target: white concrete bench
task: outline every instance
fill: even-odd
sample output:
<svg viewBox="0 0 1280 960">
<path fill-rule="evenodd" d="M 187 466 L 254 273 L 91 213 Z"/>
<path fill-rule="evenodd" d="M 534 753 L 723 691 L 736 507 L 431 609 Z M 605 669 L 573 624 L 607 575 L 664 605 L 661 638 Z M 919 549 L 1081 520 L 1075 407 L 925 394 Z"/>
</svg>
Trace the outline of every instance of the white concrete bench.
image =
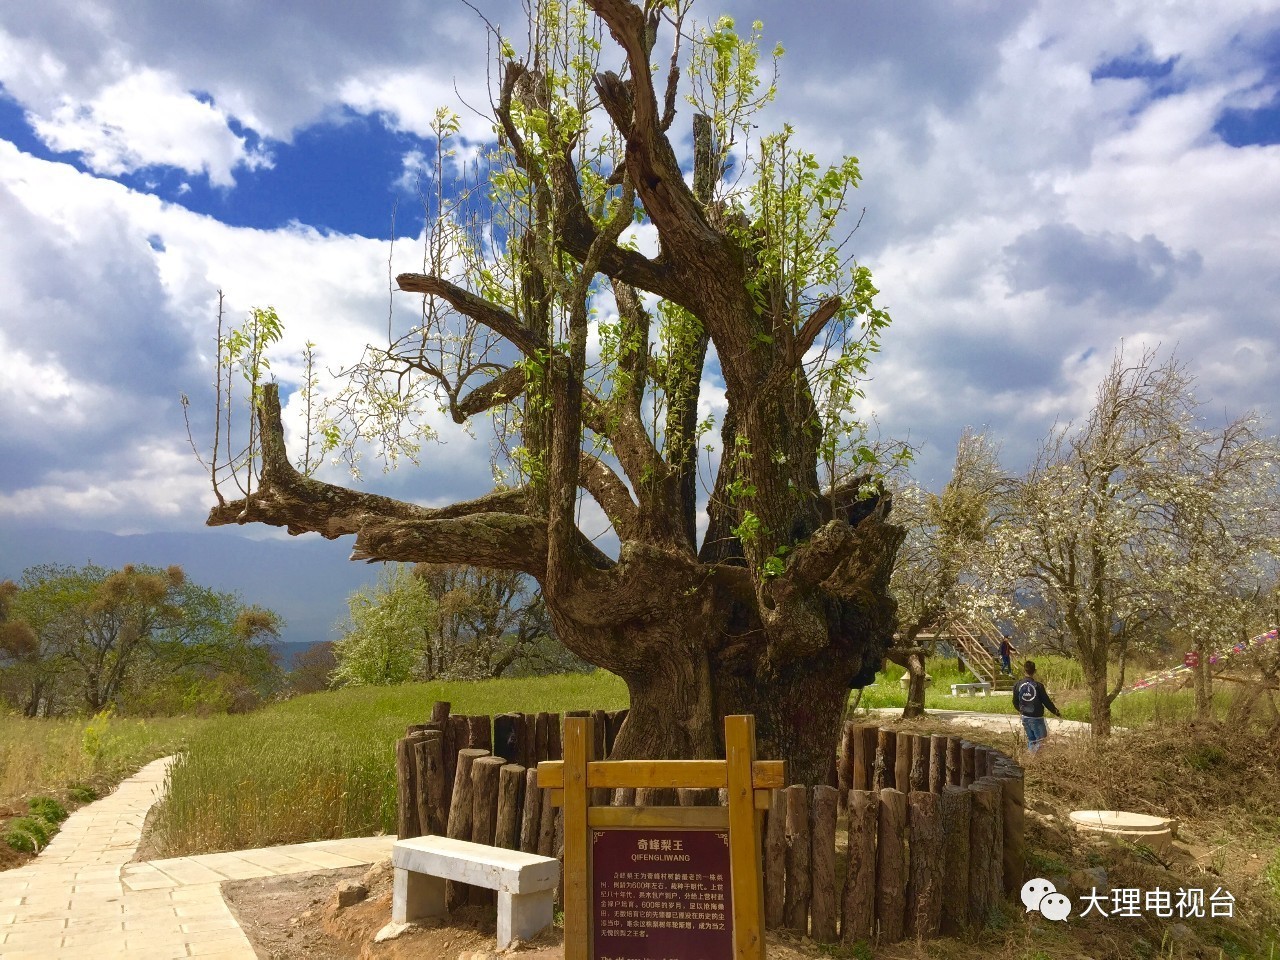
<svg viewBox="0 0 1280 960">
<path fill-rule="evenodd" d="M 395 841 L 391 861 L 394 869 L 392 923 L 401 924 L 446 916 L 445 880 L 497 890 L 497 946 L 504 950 L 514 939 L 529 940 L 553 923 L 555 889 L 559 880 L 559 864 L 557 859 L 438 836 L 425 836 Z"/>
<path fill-rule="evenodd" d="M 951 685 L 951 696 L 958 696 L 962 692 L 966 695 L 980 694 L 986 697 L 990 692 L 993 685 L 989 682 L 977 682 L 973 683 L 957 683 Z"/>
</svg>

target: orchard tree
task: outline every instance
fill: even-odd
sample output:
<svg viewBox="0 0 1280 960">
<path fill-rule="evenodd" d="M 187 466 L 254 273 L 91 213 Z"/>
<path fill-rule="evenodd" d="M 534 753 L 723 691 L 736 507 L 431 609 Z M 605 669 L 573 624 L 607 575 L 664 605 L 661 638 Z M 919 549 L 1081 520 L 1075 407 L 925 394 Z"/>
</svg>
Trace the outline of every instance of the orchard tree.
<svg viewBox="0 0 1280 960">
<path fill-rule="evenodd" d="M 1190 639 L 1190 647 L 1196 654 L 1192 671 L 1196 717 L 1206 719 L 1210 717 L 1214 652 L 1250 638 L 1260 602 L 1274 578 L 1280 555 L 1280 444 L 1264 433 L 1259 418 L 1251 413 L 1235 419 L 1220 430 L 1200 428 L 1188 430 L 1179 438 L 1177 468 L 1161 472 L 1155 479 L 1170 535 L 1165 549 L 1156 556 L 1150 572 L 1165 605 L 1166 614 L 1177 631 Z"/>
<path fill-rule="evenodd" d="M 1244 623 L 1244 612 L 1235 601 L 1257 577 L 1266 556 L 1274 556 L 1276 506 L 1274 442 L 1263 437 L 1252 414 L 1218 429 L 1207 428 L 1193 393 L 1194 379 L 1183 363 L 1145 351 L 1136 362 L 1127 362 L 1121 349 L 1098 389 L 1093 409 L 1082 423 L 1054 430 L 1025 478 L 1016 485 L 1011 522 L 1000 526 L 1000 544 L 1007 577 L 1033 597 L 1039 620 L 1060 644 L 1078 657 L 1089 689 L 1093 734 L 1109 735 L 1111 703 L 1120 692 L 1132 647 L 1162 627 L 1180 628 L 1202 650 Z M 1202 677 L 1197 702 L 1207 702 L 1207 680 Z"/>
<path fill-rule="evenodd" d="M 335 669 L 332 676 L 334 683 L 358 686 L 399 684 L 411 680 L 428 653 L 439 615 L 438 605 L 407 568 L 398 565 L 382 572 L 375 585 L 362 587 L 348 598 L 349 618 L 343 629 L 343 635 L 334 645 Z"/>
<path fill-rule="evenodd" d="M 416 454 L 427 409 L 437 400 L 458 422 L 493 414 L 510 455 L 496 489 L 473 499 L 434 509 L 320 481 L 309 474 L 311 446 L 286 454 L 277 385 L 262 384 L 252 337 L 222 356 L 255 385 L 256 433 L 240 464 L 258 475 L 211 509 L 211 525 L 261 523 L 332 538 L 355 534 L 355 559 L 467 564 L 522 572 L 537 579 L 557 635 L 573 653 L 624 678 L 632 707 L 614 749 L 619 757 L 708 758 L 722 755 L 722 716 L 754 713 L 762 755 L 786 758 L 798 783 L 825 779 L 851 681 L 882 658 L 896 624 L 887 582 L 900 538 L 854 411 L 860 382 L 887 322 L 868 271 L 845 252 L 842 218 L 861 176 L 853 157 L 825 169 L 788 128 L 753 140 L 754 114 L 775 92 L 758 71 L 759 24 L 742 37 L 726 17 L 707 30 L 693 30 L 688 0 L 586 0 L 585 4 L 532 1 L 528 51 L 496 36 L 502 62 L 493 105 L 496 143 L 473 185 L 430 195 L 423 272 L 397 276 L 399 291 L 421 296 L 413 318 L 353 368 L 338 405 L 346 414 L 307 433 L 328 443 L 372 438 L 395 456 Z M 718 425 L 721 453 L 706 505 L 706 534 L 699 538 L 698 455 L 711 424 L 699 407 L 704 385 L 722 380 L 728 407 Z M 620 542 L 616 558 L 603 553 L 577 524 L 580 490 L 597 502 Z M 437 117 L 441 174 L 457 123 L 443 112 Z M 667 67 L 655 76 L 659 38 L 674 44 Z M 209 465 L 225 485 L 236 451 Z M 599 357 L 587 349 L 592 320 L 598 320 Z M 657 238 L 654 253 L 640 248 L 638 236 Z M 681 89 L 693 111 L 680 120 Z"/>
<path fill-rule="evenodd" d="M 925 676 L 924 650 L 917 643 L 918 634 L 943 628 L 951 621 L 1011 614 L 1010 594 L 996 588 L 988 574 L 995 563 L 994 529 L 1005 515 L 1011 482 L 1000 467 L 997 446 L 984 434 L 966 429 L 958 442 L 952 476 L 939 495 L 931 493 L 911 482 L 894 491 L 895 520 L 906 532 L 890 580 L 900 619 L 899 644 L 888 652 L 891 660 L 907 668 L 910 680 L 904 717 L 923 716 Z"/>
</svg>

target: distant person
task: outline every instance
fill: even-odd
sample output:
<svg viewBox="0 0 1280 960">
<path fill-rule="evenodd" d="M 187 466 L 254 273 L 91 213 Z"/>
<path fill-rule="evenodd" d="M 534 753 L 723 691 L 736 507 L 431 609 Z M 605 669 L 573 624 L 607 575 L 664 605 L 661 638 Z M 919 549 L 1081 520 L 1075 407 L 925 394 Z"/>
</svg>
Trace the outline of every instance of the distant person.
<svg viewBox="0 0 1280 960">
<path fill-rule="evenodd" d="M 1003 673 L 1007 675 L 1012 675 L 1011 658 L 1012 654 L 1017 652 L 1017 648 L 1012 645 L 1010 640 L 1007 636 L 1003 636 L 999 648 L 999 653 L 1001 660 Z"/>
<path fill-rule="evenodd" d="M 1024 667 L 1025 677 L 1013 686 L 1013 703 L 1021 716 L 1030 751 L 1036 753 L 1047 737 L 1047 724 L 1044 718 L 1044 713 L 1046 709 L 1056 717 L 1061 718 L 1060 713 L 1048 695 L 1044 685 L 1035 678 L 1036 668 L 1034 661 L 1027 660 Z"/>
</svg>

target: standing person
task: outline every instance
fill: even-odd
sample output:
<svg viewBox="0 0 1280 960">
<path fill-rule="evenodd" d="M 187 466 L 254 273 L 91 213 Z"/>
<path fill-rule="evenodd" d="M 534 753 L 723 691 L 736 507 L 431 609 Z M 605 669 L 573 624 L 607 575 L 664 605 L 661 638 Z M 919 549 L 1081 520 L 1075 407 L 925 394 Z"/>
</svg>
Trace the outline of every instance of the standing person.
<svg viewBox="0 0 1280 960">
<path fill-rule="evenodd" d="M 1044 685 L 1035 678 L 1036 667 L 1034 661 L 1027 660 L 1024 669 L 1025 676 L 1013 687 L 1013 703 L 1021 716 L 1030 751 L 1036 753 L 1047 737 L 1047 724 L 1044 718 L 1044 712 L 1047 708 L 1055 717 L 1062 718 L 1060 713 L 1048 695 Z"/>
<path fill-rule="evenodd" d="M 1003 673 L 1007 675 L 1012 675 L 1011 660 L 1011 655 L 1017 652 L 1017 648 L 1012 645 L 1008 636 L 1003 636 L 999 648 L 999 653 L 1001 660 Z"/>
</svg>

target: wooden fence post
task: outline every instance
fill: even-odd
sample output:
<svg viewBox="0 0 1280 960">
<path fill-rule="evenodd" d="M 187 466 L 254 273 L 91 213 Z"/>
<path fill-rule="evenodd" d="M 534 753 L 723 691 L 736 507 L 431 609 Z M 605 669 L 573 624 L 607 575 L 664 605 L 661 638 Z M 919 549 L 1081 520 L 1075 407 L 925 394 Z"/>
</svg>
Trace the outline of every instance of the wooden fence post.
<svg viewBox="0 0 1280 960">
<path fill-rule="evenodd" d="M 550 713 L 549 718 L 549 759 L 558 760 L 563 759 L 561 716 L 560 713 Z"/>
<path fill-rule="evenodd" d="M 965 739 L 961 744 L 961 753 L 962 761 L 960 786 L 967 787 L 973 783 L 975 779 L 974 773 L 975 745 Z"/>
<path fill-rule="evenodd" d="M 519 749 L 519 714 L 513 713 L 504 713 L 493 717 L 493 755 L 502 757 L 508 763 L 518 763 Z"/>
<path fill-rule="evenodd" d="M 457 752 L 455 776 L 447 829 L 449 838 L 471 841 L 472 837 L 473 797 L 472 770 L 475 760 L 489 755 L 487 750 L 466 748 Z M 449 880 L 446 884 L 446 899 L 450 910 L 454 909 L 466 902 L 466 889 L 464 885 Z"/>
<path fill-rule="evenodd" d="M 786 840 L 786 791 L 778 789 L 771 790 L 771 800 L 766 823 L 765 855 L 763 868 L 765 884 L 765 929 L 778 929 L 784 925 Z"/>
<path fill-rule="evenodd" d="M 947 781 L 947 749 L 948 739 L 945 735 L 935 734 L 930 736 L 929 787 L 930 792 L 941 794 Z"/>
<path fill-rule="evenodd" d="M 542 795 L 536 851 L 538 855 L 548 857 L 557 857 L 557 852 L 555 846 L 555 825 L 558 812 L 552 804 L 549 790 L 539 790 Z"/>
<path fill-rule="evenodd" d="M 1003 799 L 1003 784 L 994 777 L 987 777 L 975 782 L 975 786 L 980 786 L 989 791 L 993 808 L 990 814 L 992 826 L 992 841 L 988 853 L 990 864 L 988 875 L 988 902 L 992 906 L 1000 902 L 1004 894 L 1003 864 L 1004 860 Z"/>
<path fill-rule="evenodd" d="M 803 785 L 792 785 L 786 789 L 786 824 L 787 844 L 784 919 L 784 926 L 805 936 L 808 932 L 808 919 L 811 895 L 811 845 L 809 824 L 808 789 Z"/>
<path fill-rule="evenodd" d="M 496 823 L 498 810 L 498 799 L 500 772 L 505 763 L 501 756 L 493 755 L 477 758 L 472 769 L 473 803 L 471 841 L 486 845 L 494 845 Z M 494 903 L 494 892 L 485 888 L 470 886 L 468 901 L 474 905 L 488 905 Z"/>
<path fill-rule="evenodd" d="M 413 755 L 413 742 L 408 738 L 402 738 L 396 742 L 397 824 L 397 838 L 402 839 L 419 836 L 422 832 L 419 826 L 415 795 L 415 763 Z"/>
<path fill-rule="evenodd" d="M 845 883 L 841 914 L 841 942 L 846 944 L 871 940 L 874 930 L 876 843 L 878 816 L 878 797 L 872 791 L 855 790 L 850 792 L 847 804 L 848 816 L 848 849 Z"/>
<path fill-rule="evenodd" d="M 537 766 L 526 768 L 523 803 L 521 814 L 519 850 L 528 853 L 537 853 L 539 834 L 542 799 L 542 792 L 537 786 Z"/>
<path fill-rule="evenodd" d="M 587 786 L 588 764 L 594 760 L 595 739 L 591 729 L 591 720 L 587 718 L 566 718 L 564 733 L 563 793 L 564 803 L 561 820 L 564 846 L 563 886 L 565 960 L 586 960 L 589 952 L 589 913 L 591 901 L 588 885 L 589 866 L 588 831 L 583 829 L 564 830 L 563 823 L 586 825 L 589 802 Z"/>
<path fill-rule="evenodd" d="M 1017 898 L 1025 881 L 1025 840 L 1024 782 L 1022 769 L 1010 763 L 1005 770 L 1002 791 L 1002 813 L 1004 832 L 1003 874 L 1005 895 L 1012 900 Z"/>
<path fill-rule="evenodd" d="M 535 718 L 535 762 L 552 759 L 550 751 L 551 736 L 550 731 L 550 714 L 546 712 L 538 712 Z"/>
<path fill-rule="evenodd" d="M 948 736 L 947 741 L 947 761 L 946 765 L 947 775 L 947 783 L 956 786 L 961 786 L 962 754 L 962 743 L 959 738 Z"/>
<path fill-rule="evenodd" d="M 854 753 L 853 739 L 855 734 L 856 725 L 850 721 L 842 724 L 841 732 L 837 750 L 837 787 L 840 792 L 839 806 L 842 811 L 846 808 L 848 791 L 852 788 Z"/>
<path fill-rule="evenodd" d="M 903 938 L 905 916 L 907 795 L 895 789 L 886 788 L 879 793 L 879 816 L 878 823 L 876 913 L 881 942 L 893 944 Z"/>
<path fill-rule="evenodd" d="M 811 845 L 812 881 L 811 938 L 822 943 L 834 943 L 837 936 L 837 916 L 835 862 L 835 833 L 838 803 L 838 790 L 826 785 L 818 785 L 813 788 L 811 819 L 812 831 Z"/>
<path fill-rule="evenodd" d="M 881 789 L 885 787 L 893 787 L 893 780 L 895 772 L 896 752 L 896 735 L 894 731 L 881 728 L 878 732 L 878 745 L 876 753 L 873 783 L 873 789 Z"/>
<path fill-rule="evenodd" d="M 896 750 L 893 787 L 903 792 L 910 792 L 910 782 L 911 767 L 913 760 L 913 751 L 915 736 L 910 733 L 904 732 L 896 735 Z"/>
<path fill-rule="evenodd" d="M 413 744 L 414 761 L 417 787 L 417 805 L 420 835 L 443 835 L 447 825 L 447 810 L 445 806 L 443 755 L 443 733 L 438 731 L 429 731 L 427 735 Z"/>
<path fill-rule="evenodd" d="M 990 784 L 976 783 L 967 787 L 972 799 L 969 840 L 969 887 L 968 920 L 971 927 L 979 930 L 986 924 L 992 904 L 992 877 L 994 866 L 994 857 L 1001 855 L 996 846 L 996 826 L 999 813 L 999 794 Z"/>
<path fill-rule="evenodd" d="M 940 931 L 942 906 L 943 848 L 943 835 L 939 809 L 939 796 L 933 793 L 916 791 L 909 795 L 910 858 L 910 874 L 907 903 L 907 931 L 909 935 L 927 939 L 937 937 Z"/>
<path fill-rule="evenodd" d="M 500 768 L 496 826 L 493 844 L 498 847 L 517 851 L 520 846 L 520 829 L 526 768 L 518 764 L 506 764 Z"/>
<path fill-rule="evenodd" d="M 944 866 L 942 896 L 942 932 L 949 936 L 958 935 L 968 924 L 969 889 L 970 825 L 972 800 L 968 790 L 948 784 L 941 796 L 942 804 L 941 811 L 944 840 Z"/>
<path fill-rule="evenodd" d="M 451 703 L 447 701 L 437 701 L 432 704 L 431 717 L 431 722 L 445 723 L 449 715 L 451 707 Z"/>
<path fill-rule="evenodd" d="M 492 718 L 487 715 L 469 715 L 467 719 L 467 727 L 468 747 L 493 751 L 492 728 Z"/>
<path fill-rule="evenodd" d="M 930 789 L 929 781 L 930 763 L 931 739 L 928 735 L 919 734 L 912 737 L 911 763 L 909 777 L 910 790 L 913 792 L 926 791 Z"/>
<path fill-rule="evenodd" d="M 870 790 L 872 785 L 878 734 L 878 728 L 872 725 L 860 725 L 856 728 L 854 740 L 854 763 L 852 781 L 854 789 Z"/>
</svg>

